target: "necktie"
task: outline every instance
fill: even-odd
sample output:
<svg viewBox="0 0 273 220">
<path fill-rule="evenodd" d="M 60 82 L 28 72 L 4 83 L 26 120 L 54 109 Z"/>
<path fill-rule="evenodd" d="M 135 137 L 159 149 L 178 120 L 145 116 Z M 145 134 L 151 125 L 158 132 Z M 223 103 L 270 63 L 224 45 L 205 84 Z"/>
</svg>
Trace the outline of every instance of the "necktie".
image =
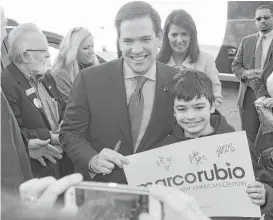
<svg viewBox="0 0 273 220">
<path fill-rule="evenodd" d="M 136 143 L 138 136 L 142 120 L 144 105 L 144 99 L 142 91 L 143 86 L 147 79 L 147 78 L 143 76 L 139 76 L 135 79 L 137 79 L 137 85 L 135 90 L 131 96 L 128 106 L 129 112 L 130 121 L 131 127 L 131 131 L 133 143 L 134 148 L 136 148 Z M 133 150 L 136 151 L 136 149 Z"/>
<path fill-rule="evenodd" d="M 254 69 L 261 69 L 263 68 L 261 64 L 262 64 L 263 47 L 263 42 L 265 38 L 264 34 L 260 39 L 257 46 L 255 53 L 254 65 Z"/>
</svg>

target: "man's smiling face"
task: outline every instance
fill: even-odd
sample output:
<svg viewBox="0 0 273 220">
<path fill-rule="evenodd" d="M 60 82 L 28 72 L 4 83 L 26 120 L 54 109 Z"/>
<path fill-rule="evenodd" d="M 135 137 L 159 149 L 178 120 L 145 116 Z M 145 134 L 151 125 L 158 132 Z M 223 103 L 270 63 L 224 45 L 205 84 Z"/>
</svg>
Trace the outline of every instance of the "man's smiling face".
<svg viewBox="0 0 273 220">
<path fill-rule="evenodd" d="M 157 51 L 158 46 L 161 44 L 161 40 L 159 36 L 156 35 L 151 18 L 148 16 L 144 16 L 146 17 L 137 18 L 130 20 L 126 20 L 121 23 L 120 28 L 119 44 L 124 60 L 131 69 L 137 74 L 142 75 L 146 73 L 151 67 L 154 63 L 156 59 Z"/>
</svg>

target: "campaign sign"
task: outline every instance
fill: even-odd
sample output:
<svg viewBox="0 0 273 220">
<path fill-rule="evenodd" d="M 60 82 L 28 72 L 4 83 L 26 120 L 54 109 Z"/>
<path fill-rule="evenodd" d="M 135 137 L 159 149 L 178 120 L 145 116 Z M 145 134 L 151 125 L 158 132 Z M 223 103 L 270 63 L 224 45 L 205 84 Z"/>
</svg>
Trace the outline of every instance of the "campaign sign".
<svg viewBox="0 0 273 220">
<path fill-rule="evenodd" d="M 255 181 L 248 143 L 246 135 L 244 131 L 240 131 L 194 139 L 173 144 L 136 154 L 128 156 L 130 164 L 124 167 L 125 174 L 129 185 L 149 187 L 153 184 L 159 184 L 171 187 L 175 187 L 195 197 L 205 214 L 210 217 L 219 216 L 260 217 L 261 213 L 258 205 L 253 204 L 250 198 L 246 192 L 247 185 Z"/>
</svg>

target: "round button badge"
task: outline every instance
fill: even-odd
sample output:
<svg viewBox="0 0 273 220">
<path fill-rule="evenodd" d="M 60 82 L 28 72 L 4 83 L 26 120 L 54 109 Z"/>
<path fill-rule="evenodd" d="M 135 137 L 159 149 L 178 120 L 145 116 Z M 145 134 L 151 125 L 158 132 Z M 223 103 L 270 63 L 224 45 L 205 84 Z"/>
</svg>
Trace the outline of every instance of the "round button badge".
<svg viewBox="0 0 273 220">
<path fill-rule="evenodd" d="M 34 104 L 37 108 L 41 108 L 42 107 L 42 103 L 41 102 L 38 98 L 34 98 L 33 102 Z"/>
</svg>

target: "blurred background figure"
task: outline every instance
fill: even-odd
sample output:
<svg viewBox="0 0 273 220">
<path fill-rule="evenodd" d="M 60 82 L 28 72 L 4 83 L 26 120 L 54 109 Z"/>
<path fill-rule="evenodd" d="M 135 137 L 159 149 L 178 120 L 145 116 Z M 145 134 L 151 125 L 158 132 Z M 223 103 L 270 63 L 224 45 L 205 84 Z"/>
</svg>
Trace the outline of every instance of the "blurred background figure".
<svg viewBox="0 0 273 220">
<path fill-rule="evenodd" d="M 213 56 L 207 53 L 200 50 L 197 37 L 197 31 L 195 23 L 190 14 L 188 14 L 185 10 L 179 9 L 181 10 L 173 10 L 168 16 L 165 23 L 164 28 L 163 43 L 158 55 L 158 59 L 159 61 L 168 65 L 180 68 L 190 68 L 198 70 L 203 72 L 209 76 L 213 83 L 213 88 L 215 99 L 216 106 L 219 106 L 222 102 L 222 90 L 221 83 L 218 77 L 218 72 Z"/>
<path fill-rule="evenodd" d="M 4 39 L 7 35 L 5 28 L 6 26 L 7 21 L 3 7 L 0 4 L 0 14 L 1 12 L 0 16 L 1 20 L 0 21 L 0 31 L 1 29 L 0 35 L 1 33 L 0 37 L 1 36 L 0 40 L 0 44 L 1 46 Z"/>
<path fill-rule="evenodd" d="M 73 174 L 64 177 L 58 180 L 52 177 L 46 177 L 38 179 L 39 178 L 32 179 L 21 184 L 19 188 L 19 192 L 20 196 L 15 196 L 2 192 L 1 209 L 1 218 L 6 220 L 11 219 L 15 220 L 19 219 L 23 220 L 43 220 L 60 220 L 77 219 L 79 218 L 74 218 L 77 214 L 78 209 L 75 206 L 72 199 L 67 195 L 64 199 L 64 203 L 61 208 L 59 203 L 58 205 L 58 198 L 70 187 L 80 183 L 83 179 L 81 174 Z"/>
<path fill-rule="evenodd" d="M 5 97 L 1 88 L 1 153 L 1 186 L 2 192 L 8 192 L 13 194 L 17 194 L 18 192 L 19 185 L 25 181 L 33 178 L 32 171 L 30 165 L 29 158 L 25 149 L 25 145 L 22 138 L 19 126 L 10 107 L 8 102 Z M 6 23 L 6 19 L 4 11 L 2 6 L 0 4 L 0 16 L 1 20 L 0 27 L 1 32 L 0 33 L 1 38 L 0 41 L 0 47 L 6 35 L 6 31 L 5 29 Z"/>
<path fill-rule="evenodd" d="M 1 219 L 6 220 L 60 220 L 118 220 L 125 219 L 121 210 L 123 207 L 118 204 L 113 204 L 111 200 L 102 199 L 95 203 L 88 202 L 79 210 L 75 205 L 75 199 L 68 194 L 65 197 L 63 207 L 56 207 L 57 198 L 61 195 L 66 192 L 67 189 L 80 183 L 83 179 L 82 174 L 75 174 L 69 175 L 58 180 L 51 177 L 46 177 L 39 179 L 32 179 L 20 185 L 20 203 L 19 198 L 10 196 L 5 194 L 1 202 Z M 205 216 L 196 200 L 191 196 L 177 189 L 173 188 L 156 185 L 149 188 L 151 195 L 163 203 L 166 211 L 164 220 L 182 219 L 187 220 L 209 220 L 209 218 Z M 141 213 L 139 220 L 155 220 L 147 213 Z"/>
<path fill-rule="evenodd" d="M 69 96 L 70 91 L 75 78 L 78 72 L 83 69 L 92 66 L 98 65 L 99 62 L 94 51 L 94 39 L 90 31 L 84 28 L 80 27 L 76 27 L 71 29 L 65 37 L 60 45 L 59 52 L 55 61 L 52 68 L 51 74 L 56 79 L 57 86 L 60 91 L 64 96 L 64 100 L 67 101 Z"/>
<path fill-rule="evenodd" d="M 260 154 L 261 158 L 260 161 L 263 161 L 264 165 L 271 173 L 273 176 L 273 58 L 270 63 L 265 68 L 261 78 L 257 79 L 256 86 L 257 84 L 257 88 L 255 88 L 254 93 L 257 99 L 255 102 L 255 106 L 259 117 L 260 124 L 258 133 L 255 139 L 256 151 Z"/>
</svg>

